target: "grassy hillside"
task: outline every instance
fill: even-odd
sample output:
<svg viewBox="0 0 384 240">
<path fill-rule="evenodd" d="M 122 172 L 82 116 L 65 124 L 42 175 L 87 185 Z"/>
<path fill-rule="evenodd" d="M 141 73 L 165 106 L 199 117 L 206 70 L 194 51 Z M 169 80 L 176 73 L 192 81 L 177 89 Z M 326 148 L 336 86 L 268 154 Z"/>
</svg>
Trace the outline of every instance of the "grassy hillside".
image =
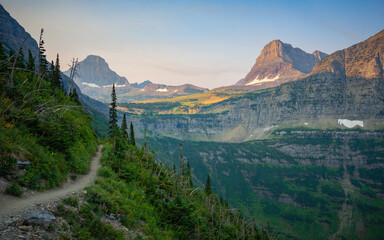
<svg viewBox="0 0 384 240">
<path fill-rule="evenodd" d="M 149 114 L 153 113 L 162 114 L 193 114 L 199 112 L 202 107 L 217 103 L 232 97 L 236 97 L 248 91 L 240 88 L 224 88 L 222 89 L 217 89 L 203 93 L 200 93 L 184 96 L 166 99 L 157 99 L 141 101 L 134 102 L 128 103 L 119 103 L 120 110 L 128 112 L 140 114 L 144 113 Z"/>
<path fill-rule="evenodd" d="M 90 159 L 97 147 L 97 137 L 93 129 L 90 116 L 85 114 L 78 100 L 70 97 L 52 83 L 49 72 L 44 78 L 40 78 L 34 73 L 26 70 L 23 60 L 19 62 L 19 67 L 12 72 L 12 59 L 4 56 L 1 61 L 0 80 L 0 175 L 6 175 L 14 181 L 12 187 L 18 189 L 18 184 L 33 189 L 43 190 L 59 186 L 70 174 L 73 178 L 78 174 L 83 174 L 88 171 Z M 27 163 L 25 170 L 18 170 L 18 161 Z M 12 87 L 8 84 L 12 78 Z"/>
<path fill-rule="evenodd" d="M 269 221 L 274 231 L 280 235 L 280 239 L 325 239 L 340 229 L 340 235 L 345 238 L 370 239 L 380 239 L 383 233 L 380 229 L 384 228 L 384 187 L 383 170 L 384 142 L 382 132 L 349 131 L 330 131 L 303 129 L 287 129 L 274 132 L 269 139 L 239 143 L 229 143 L 185 141 L 169 138 L 149 139 L 149 146 L 154 149 L 159 159 L 169 161 L 168 164 L 177 164 L 179 143 L 183 144 L 183 154 L 190 164 L 195 183 L 202 184 L 207 174 L 211 174 L 213 189 L 227 200 L 234 207 L 240 208 L 246 215 L 254 218 L 258 221 Z"/>
<path fill-rule="evenodd" d="M 60 233 L 63 239 L 75 238 L 80 239 L 273 239 L 273 234 L 266 229 L 260 229 L 255 223 L 245 219 L 238 211 L 234 211 L 223 201 L 213 194 L 208 194 L 200 189 L 194 189 L 189 180 L 190 175 L 186 170 L 182 176 L 167 168 L 167 169 L 156 163 L 153 156 L 148 149 L 136 147 L 118 139 L 114 147 L 111 141 L 104 145 L 102 161 L 104 166 L 99 171 L 100 176 L 95 185 L 88 187 L 85 195 L 81 198 L 72 197 L 63 200 L 63 204 L 58 206 L 56 214 L 65 218 L 56 231 Z"/>
</svg>

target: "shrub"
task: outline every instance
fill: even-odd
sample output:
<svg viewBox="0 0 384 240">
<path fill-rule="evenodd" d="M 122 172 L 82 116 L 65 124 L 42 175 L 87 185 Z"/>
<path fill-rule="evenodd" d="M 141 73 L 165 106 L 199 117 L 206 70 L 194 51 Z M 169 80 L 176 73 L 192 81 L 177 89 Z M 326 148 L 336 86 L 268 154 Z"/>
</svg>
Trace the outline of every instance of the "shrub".
<svg viewBox="0 0 384 240">
<path fill-rule="evenodd" d="M 18 183 L 14 182 L 6 189 L 5 193 L 8 194 L 13 195 L 19 197 L 23 194 L 23 190 Z"/>
<path fill-rule="evenodd" d="M 72 197 L 70 197 L 63 199 L 63 203 L 64 203 L 71 206 L 76 207 L 78 207 L 79 203 L 79 199 L 76 197 L 70 196 Z"/>
</svg>

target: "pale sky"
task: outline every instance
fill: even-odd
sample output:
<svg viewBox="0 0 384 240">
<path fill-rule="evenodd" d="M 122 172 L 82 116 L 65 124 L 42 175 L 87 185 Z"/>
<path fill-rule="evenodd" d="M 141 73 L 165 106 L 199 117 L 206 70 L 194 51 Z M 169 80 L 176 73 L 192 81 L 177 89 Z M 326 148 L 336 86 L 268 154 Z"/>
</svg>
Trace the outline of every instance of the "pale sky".
<svg viewBox="0 0 384 240">
<path fill-rule="evenodd" d="M 109 64 L 110 68 L 128 79 L 130 83 L 148 81 L 172 85 L 178 85 L 189 83 L 210 89 L 222 86 L 232 85 L 247 74 L 264 46 L 271 40 L 278 39 L 311 53 L 316 49 L 329 54 L 364 40 L 380 31 L 384 28 L 384 0 L 345 1 L 311 0 L 279 1 L 275 0 L 255 1 L 236 1 L 216 0 L 174 1 L 82 0 L 0 0 L 5 9 L 37 40 L 42 27 L 45 31 L 44 37 L 48 60 L 55 60 L 56 52 L 60 54 L 62 70 L 66 70 L 68 64 L 73 57 L 82 60 L 88 55 L 92 54 L 102 56 Z"/>
</svg>

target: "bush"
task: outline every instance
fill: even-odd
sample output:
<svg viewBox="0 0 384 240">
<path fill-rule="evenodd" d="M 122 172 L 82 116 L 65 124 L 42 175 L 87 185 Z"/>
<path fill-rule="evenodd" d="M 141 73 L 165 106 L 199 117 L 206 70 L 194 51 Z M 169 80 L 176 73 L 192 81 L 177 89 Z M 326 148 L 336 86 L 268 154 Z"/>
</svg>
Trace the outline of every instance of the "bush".
<svg viewBox="0 0 384 240">
<path fill-rule="evenodd" d="M 76 197 L 70 196 L 72 197 L 70 197 L 63 199 L 63 203 L 64 203 L 73 207 L 76 207 L 77 208 L 79 204 L 79 199 Z"/>
<path fill-rule="evenodd" d="M 8 194 L 13 195 L 19 197 L 23 194 L 23 190 L 18 183 L 14 182 L 6 189 L 5 193 Z"/>
</svg>

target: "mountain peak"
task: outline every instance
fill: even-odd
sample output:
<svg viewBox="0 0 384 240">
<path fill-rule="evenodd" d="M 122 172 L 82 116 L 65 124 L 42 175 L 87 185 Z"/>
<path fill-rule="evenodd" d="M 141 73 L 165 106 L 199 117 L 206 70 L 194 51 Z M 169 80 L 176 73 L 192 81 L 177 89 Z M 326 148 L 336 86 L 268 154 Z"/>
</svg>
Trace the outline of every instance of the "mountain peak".
<svg viewBox="0 0 384 240">
<path fill-rule="evenodd" d="M 278 39 L 271 41 L 266 45 L 264 47 L 251 70 L 240 84 L 242 85 L 255 87 L 259 89 L 277 86 L 285 82 L 293 81 L 305 76 L 306 74 L 310 73 L 317 62 L 326 56 L 326 54 L 319 51 L 316 51 L 312 54 L 307 53 L 299 48 L 295 48 L 290 44 L 285 43 Z"/>
<path fill-rule="evenodd" d="M 311 54 L 313 55 L 319 60 L 320 60 L 326 57 L 327 56 L 329 55 L 318 50 L 315 51 Z"/>
</svg>

